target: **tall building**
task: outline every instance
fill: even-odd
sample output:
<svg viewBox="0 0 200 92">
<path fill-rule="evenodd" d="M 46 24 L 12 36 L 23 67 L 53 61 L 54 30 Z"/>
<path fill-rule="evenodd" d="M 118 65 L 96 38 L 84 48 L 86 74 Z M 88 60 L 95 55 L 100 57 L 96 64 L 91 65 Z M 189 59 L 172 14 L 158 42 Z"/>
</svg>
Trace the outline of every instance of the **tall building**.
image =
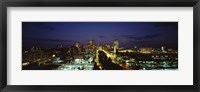
<svg viewBox="0 0 200 92">
<path fill-rule="evenodd" d="M 75 45 L 76 49 L 77 47 L 78 52 L 81 52 L 82 50 L 81 45 L 78 41 Z"/>
<path fill-rule="evenodd" d="M 105 46 L 105 50 L 110 51 L 111 50 L 111 46 L 107 43 Z"/>
<path fill-rule="evenodd" d="M 89 41 L 88 45 L 89 44 L 91 47 L 93 45 L 93 41 Z"/>
<path fill-rule="evenodd" d="M 78 48 L 81 46 L 79 42 L 78 42 L 74 45 Z"/>
<path fill-rule="evenodd" d="M 89 41 L 88 44 L 83 46 L 83 50 L 84 52 L 94 54 L 96 50 L 96 46 L 94 45 L 94 41 Z"/>
<path fill-rule="evenodd" d="M 151 53 L 152 52 L 152 48 L 140 48 L 140 53 Z"/>
<path fill-rule="evenodd" d="M 69 50 L 70 50 L 71 57 L 72 56 L 78 54 L 78 52 L 79 52 L 77 47 L 75 46 L 71 46 Z"/>
<path fill-rule="evenodd" d="M 104 49 L 103 48 L 101 41 L 98 45 L 98 49 L 100 50 Z"/>
<path fill-rule="evenodd" d="M 165 49 L 165 47 L 163 46 L 161 46 L 161 50 L 164 54 L 166 52 Z"/>
<path fill-rule="evenodd" d="M 95 46 L 96 46 L 96 41 L 94 40 L 92 40 L 92 45 Z"/>
<path fill-rule="evenodd" d="M 113 43 L 114 53 L 117 53 L 117 51 L 119 47 L 119 43 L 117 39 L 115 39 Z"/>
</svg>

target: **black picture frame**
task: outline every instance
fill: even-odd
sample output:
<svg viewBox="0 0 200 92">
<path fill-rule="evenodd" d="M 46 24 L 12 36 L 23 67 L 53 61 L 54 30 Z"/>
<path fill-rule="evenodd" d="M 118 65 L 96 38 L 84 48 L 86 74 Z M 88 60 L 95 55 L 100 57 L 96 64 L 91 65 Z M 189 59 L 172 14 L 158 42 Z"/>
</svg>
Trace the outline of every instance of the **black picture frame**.
<svg viewBox="0 0 200 92">
<path fill-rule="evenodd" d="M 120 92 L 198 92 L 200 91 L 199 78 L 200 74 L 199 71 L 199 56 L 198 58 L 199 50 L 198 48 L 199 44 L 199 38 L 200 32 L 198 32 L 200 29 L 200 0 L 1 0 L 0 3 L 0 57 L 0 90 L 3 92 L 24 92 L 28 91 L 29 92 L 42 91 L 46 91 L 50 92 L 55 91 L 61 91 L 59 92 L 66 91 L 73 92 L 94 91 L 101 92 L 99 91 L 107 92 L 111 91 Z M 185 86 L 177 85 L 140 85 L 142 86 L 136 85 L 121 85 L 117 86 L 111 85 L 89 85 L 85 86 L 81 85 L 76 86 L 70 85 L 65 86 L 55 85 L 50 86 L 46 85 L 41 86 L 37 85 L 20 85 L 22 86 L 16 85 L 7 85 L 7 7 L 70 7 L 68 6 L 73 7 L 126 7 L 193 7 L 193 29 L 194 49 L 193 51 L 194 55 L 193 60 L 194 64 L 193 73 L 194 71 L 193 84 L 195 85 L 183 85 Z"/>
</svg>

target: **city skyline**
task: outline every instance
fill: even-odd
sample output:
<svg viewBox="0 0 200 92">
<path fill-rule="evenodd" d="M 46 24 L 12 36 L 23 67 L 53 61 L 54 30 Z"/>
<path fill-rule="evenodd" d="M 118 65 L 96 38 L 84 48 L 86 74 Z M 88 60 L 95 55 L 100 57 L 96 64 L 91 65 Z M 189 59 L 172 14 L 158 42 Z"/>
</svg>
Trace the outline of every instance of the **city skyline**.
<svg viewBox="0 0 200 92">
<path fill-rule="evenodd" d="M 175 48 L 179 47 L 178 46 L 178 22 L 22 22 L 22 36 L 23 48 L 29 48 L 33 46 L 38 46 L 44 48 L 51 48 L 55 47 L 60 44 L 61 44 L 67 47 L 73 45 L 79 41 L 82 45 L 86 44 L 91 40 L 95 40 L 97 45 L 101 42 L 103 44 L 108 44 L 112 45 L 112 42 L 117 38 L 120 44 L 120 47 L 123 47 L 128 48 L 136 46 L 143 47 L 156 47 L 165 46 Z"/>
<path fill-rule="evenodd" d="M 178 70 L 178 22 L 22 22 L 22 69 L 25 70 Z"/>
</svg>

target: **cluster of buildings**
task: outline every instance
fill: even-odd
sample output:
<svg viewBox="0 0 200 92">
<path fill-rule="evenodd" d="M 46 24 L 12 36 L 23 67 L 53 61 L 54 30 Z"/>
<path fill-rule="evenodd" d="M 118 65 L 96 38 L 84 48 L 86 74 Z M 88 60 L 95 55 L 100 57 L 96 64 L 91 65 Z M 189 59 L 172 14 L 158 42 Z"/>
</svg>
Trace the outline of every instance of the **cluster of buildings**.
<svg viewBox="0 0 200 92">
<path fill-rule="evenodd" d="M 147 69 L 158 69 L 158 67 L 163 67 L 178 68 L 178 51 L 174 49 L 166 49 L 166 47 L 162 46 L 159 48 L 145 47 L 137 48 L 136 46 L 133 48 L 127 48 L 123 49 L 119 48 L 119 41 L 115 38 L 112 45 L 108 44 L 104 44 L 100 43 L 97 45 L 95 40 L 90 40 L 87 44 L 83 45 L 82 43 L 78 42 L 68 48 L 66 48 L 62 45 L 58 45 L 56 49 L 50 49 L 46 50 L 36 47 L 32 46 L 31 50 L 24 51 L 22 57 L 23 61 L 22 62 L 22 66 L 28 66 L 32 64 L 30 63 L 36 63 L 39 65 L 44 65 L 47 67 L 50 65 L 58 65 L 56 66 L 58 67 L 53 69 L 60 70 L 93 70 L 97 56 L 98 51 L 102 51 L 116 64 L 120 64 L 118 65 L 124 64 L 127 68 L 139 70 L 140 69 L 146 70 Z"/>
<path fill-rule="evenodd" d="M 62 69 L 68 70 L 72 69 L 73 70 L 92 70 L 94 67 L 95 61 L 94 57 L 95 58 L 96 53 L 98 53 L 97 50 L 102 50 L 111 51 L 112 49 L 110 45 L 109 44 L 105 44 L 105 46 L 101 43 L 100 42 L 97 46 L 95 40 L 92 40 L 90 41 L 85 45 L 82 45 L 82 44 L 78 42 L 74 45 L 69 48 L 67 52 L 73 59 L 70 63 L 63 65 L 58 68 L 58 70 L 64 70 Z M 119 44 L 117 40 L 115 40 L 113 44 L 114 46 L 113 45 L 114 49 L 115 54 L 119 46 Z"/>
<path fill-rule="evenodd" d="M 50 57 L 49 53 L 44 52 L 41 48 L 37 47 L 35 47 L 33 46 L 30 51 L 24 51 L 22 54 L 22 66 L 26 66 L 32 63 L 42 62 L 46 62 L 50 60 L 48 59 L 51 59 L 51 55 Z"/>
<path fill-rule="evenodd" d="M 81 59 L 77 58 L 72 61 L 72 62 L 65 64 L 63 64 L 56 69 L 57 70 L 93 70 L 94 66 L 93 60 L 94 60 L 93 56 L 91 56 L 87 59 Z"/>
<path fill-rule="evenodd" d="M 116 53 L 119 48 L 119 44 L 118 40 L 114 40 L 113 45 L 113 46 L 112 48 L 110 44 L 105 44 L 104 46 L 101 42 L 97 45 L 96 46 L 96 41 L 94 40 L 92 40 L 87 43 L 89 44 L 83 45 L 80 43 L 79 42 L 75 43 L 75 45 L 70 47 L 68 53 L 71 53 L 71 55 L 77 54 L 83 52 L 88 53 L 95 54 L 97 49 L 102 50 L 103 50 L 103 49 L 107 51 L 111 51 L 113 47 L 113 52 Z"/>
</svg>

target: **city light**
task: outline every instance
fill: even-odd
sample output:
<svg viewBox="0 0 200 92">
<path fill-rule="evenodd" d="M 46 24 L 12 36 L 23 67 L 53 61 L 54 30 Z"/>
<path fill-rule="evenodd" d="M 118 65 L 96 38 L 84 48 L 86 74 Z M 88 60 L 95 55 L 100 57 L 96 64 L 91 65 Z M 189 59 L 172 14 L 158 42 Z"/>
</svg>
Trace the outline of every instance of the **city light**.
<svg viewBox="0 0 200 92">
<path fill-rule="evenodd" d="M 23 22 L 22 25 L 23 34 L 22 59 L 22 70 L 177 70 L 178 68 L 178 22 L 43 22 Z"/>
</svg>

